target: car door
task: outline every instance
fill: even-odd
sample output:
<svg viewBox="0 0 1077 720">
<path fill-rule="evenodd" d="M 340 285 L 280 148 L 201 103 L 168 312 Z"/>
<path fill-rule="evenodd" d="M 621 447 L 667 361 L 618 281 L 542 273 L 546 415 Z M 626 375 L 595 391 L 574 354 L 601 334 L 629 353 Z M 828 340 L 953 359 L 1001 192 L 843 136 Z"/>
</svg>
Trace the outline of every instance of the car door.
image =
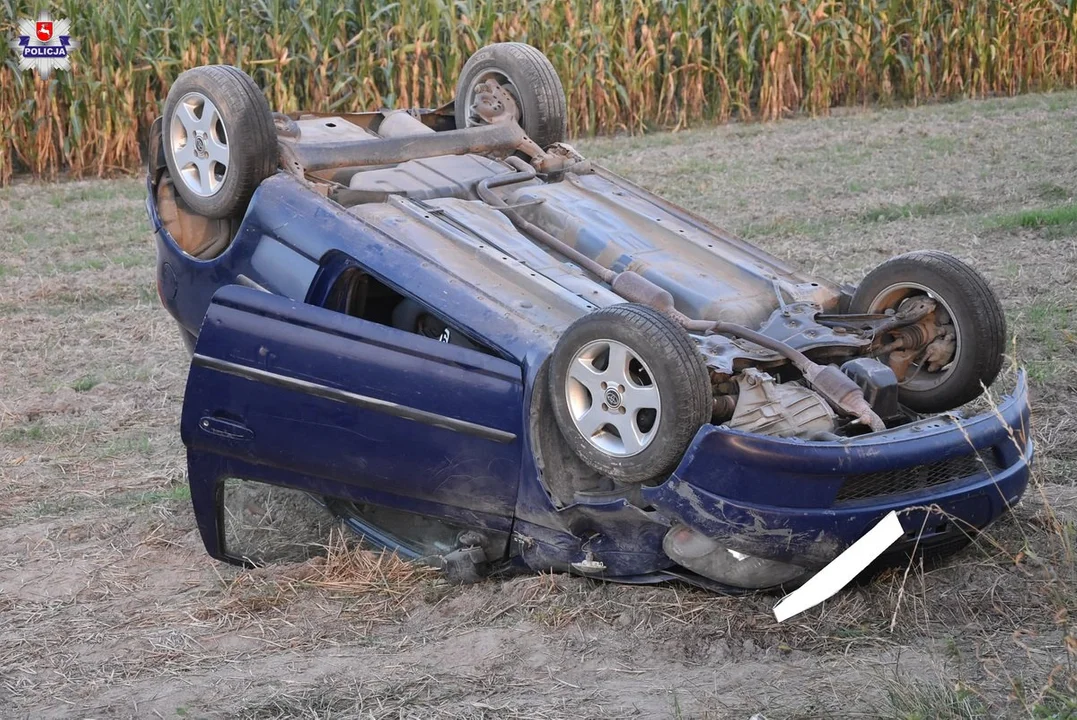
<svg viewBox="0 0 1077 720">
<path fill-rule="evenodd" d="M 502 535 L 510 532 L 520 473 L 522 438 L 522 374 L 520 365 L 493 356 L 253 289 L 232 285 L 217 291 L 206 315 L 193 356 L 183 404 L 181 431 L 187 450 L 192 499 L 205 545 L 212 556 L 231 561 L 222 543 L 222 483 L 234 478 L 290 487 L 325 496 L 411 512 Z"/>
</svg>

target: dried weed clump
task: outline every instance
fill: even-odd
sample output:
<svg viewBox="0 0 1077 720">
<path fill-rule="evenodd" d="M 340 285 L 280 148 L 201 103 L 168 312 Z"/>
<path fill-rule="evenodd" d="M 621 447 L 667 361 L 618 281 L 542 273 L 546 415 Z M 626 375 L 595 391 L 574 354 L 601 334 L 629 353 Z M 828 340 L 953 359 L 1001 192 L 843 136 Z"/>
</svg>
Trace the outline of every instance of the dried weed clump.
<svg viewBox="0 0 1077 720">
<path fill-rule="evenodd" d="M 235 616 L 248 620 L 262 614 L 289 611 L 300 601 L 310 600 L 314 595 L 340 600 L 348 612 L 362 617 L 365 624 L 391 621 L 399 617 L 421 598 L 423 591 L 437 576 L 434 568 L 405 560 L 392 553 L 374 551 L 358 547 L 342 528 L 334 528 L 321 554 L 299 563 L 272 565 L 237 572 L 230 578 L 221 577 L 224 591 L 218 602 L 203 609 L 201 616 L 219 618 Z"/>
</svg>

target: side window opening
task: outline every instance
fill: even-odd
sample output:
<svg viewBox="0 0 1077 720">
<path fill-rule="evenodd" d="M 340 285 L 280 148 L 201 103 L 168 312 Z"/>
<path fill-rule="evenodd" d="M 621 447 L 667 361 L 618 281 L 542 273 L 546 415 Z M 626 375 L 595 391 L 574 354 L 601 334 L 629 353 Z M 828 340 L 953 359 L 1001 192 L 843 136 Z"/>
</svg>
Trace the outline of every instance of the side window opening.
<svg viewBox="0 0 1077 720">
<path fill-rule="evenodd" d="M 424 336 L 432 339 L 489 354 L 495 354 L 488 348 L 473 342 L 461 331 L 443 321 L 420 303 L 397 292 L 359 268 L 351 267 L 343 271 L 329 292 L 325 302 L 326 308 L 368 321 Z"/>
</svg>

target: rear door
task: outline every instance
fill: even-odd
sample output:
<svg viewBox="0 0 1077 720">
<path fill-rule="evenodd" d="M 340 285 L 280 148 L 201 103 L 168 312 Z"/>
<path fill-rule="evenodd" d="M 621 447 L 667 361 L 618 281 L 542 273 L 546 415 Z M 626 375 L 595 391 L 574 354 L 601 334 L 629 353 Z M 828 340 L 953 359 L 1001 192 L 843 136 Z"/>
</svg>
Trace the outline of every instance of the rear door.
<svg viewBox="0 0 1077 720">
<path fill-rule="evenodd" d="M 182 437 L 187 448 L 192 500 L 209 554 L 225 560 L 220 519 L 222 484 L 227 477 L 298 488 L 315 494 L 400 509 L 502 534 L 510 531 L 520 472 L 522 440 L 522 372 L 517 363 L 249 288 L 230 285 L 215 294 L 201 329 L 189 373 L 182 413 Z"/>
</svg>

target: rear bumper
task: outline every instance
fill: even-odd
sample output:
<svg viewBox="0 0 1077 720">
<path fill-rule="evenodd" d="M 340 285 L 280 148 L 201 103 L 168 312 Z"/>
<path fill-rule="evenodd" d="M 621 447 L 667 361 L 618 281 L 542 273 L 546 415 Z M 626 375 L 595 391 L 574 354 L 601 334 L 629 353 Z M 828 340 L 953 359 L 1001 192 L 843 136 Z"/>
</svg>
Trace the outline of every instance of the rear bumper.
<svg viewBox="0 0 1077 720">
<path fill-rule="evenodd" d="M 995 410 L 969 419 L 942 415 L 892 430 L 837 442 L 813 442 L 753 435 L 713 426 L 702 427 L 675 473 L 662 485 L 643 489 L 643 497 L 663 513 L 732 549 L 757 557 L 816 568 L 832 560 L 890 511 L 897 511 L 907 535 L 890 550 L 897 553 L 916 544 L 929 553 L 934 548 L 942 552 L 993 522 L 1019 500 L 1026 489 L 1033 450 L 1029 435 L 1029 409 L 1025 376 L 1020 372 L 1014 392 L 1000 401 Z M 902 492 L 863 493 L 874 485 L 881 488 L 905 487 Z"/>
</svg>

